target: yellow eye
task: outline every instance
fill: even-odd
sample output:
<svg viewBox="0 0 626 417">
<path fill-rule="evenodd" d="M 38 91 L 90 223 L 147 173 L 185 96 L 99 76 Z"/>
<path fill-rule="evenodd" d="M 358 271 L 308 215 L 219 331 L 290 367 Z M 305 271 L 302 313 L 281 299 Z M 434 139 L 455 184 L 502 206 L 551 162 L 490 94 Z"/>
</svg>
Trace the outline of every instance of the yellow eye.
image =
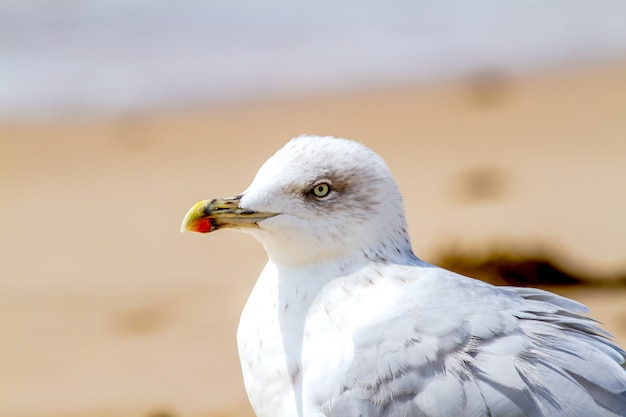
<svg viewBox="0 0 626 417">
<path fill-rule="evenodd" d="M 321 182 L 315 185 L 314 186 L 312 190 L 311 190 L 314 196 L 318 198 L 322 198 L 328 196 L 331 190 L 331 185 L 325 182 Z"/>
</svg>

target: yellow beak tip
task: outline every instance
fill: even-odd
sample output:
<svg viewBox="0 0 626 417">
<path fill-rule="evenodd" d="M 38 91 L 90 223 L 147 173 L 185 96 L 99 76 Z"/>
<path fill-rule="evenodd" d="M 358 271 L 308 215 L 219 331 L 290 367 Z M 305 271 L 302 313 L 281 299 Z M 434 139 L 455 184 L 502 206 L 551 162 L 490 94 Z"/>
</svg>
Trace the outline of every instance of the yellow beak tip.
<svg viewBox="0 0 626 417">
<path fill-rule="evenodd" d="M 205 200 L 197 203 L 186 213 L 180 228 L 181 234 L 186 231 L 190 231 L 202 233 L 206 233 L 214 230 L 214 222 L 205 215 L 207 205 L 209 204 L 209 201 Z"/>
</svg>

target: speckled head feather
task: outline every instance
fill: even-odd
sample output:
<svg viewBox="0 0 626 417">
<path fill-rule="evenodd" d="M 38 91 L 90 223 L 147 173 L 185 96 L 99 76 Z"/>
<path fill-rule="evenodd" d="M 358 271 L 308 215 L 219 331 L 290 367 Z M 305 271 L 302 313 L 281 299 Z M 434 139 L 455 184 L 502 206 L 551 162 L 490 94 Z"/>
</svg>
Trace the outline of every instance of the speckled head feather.
<svg viewBox="0 0 626 417">
<path fill-rule="evenodd" d="M 360 252 L 369 257 L 384 259 L 396 259 L 400 255 L 404 256 L 411 251 L 400 192 L 384 160 L 375 153 L 358 142 L 330 137 L 301 136 L 293 139 L 271 157 L 260 169 L 249 187 L 242 195 L 240 207 L 251 210 L 278 213 L 278 215 L 258 223 L 260 228 L 247 230 L 263 243 L 271 259 L 276 263 L 289 264 L 309 263 L 324 259 L 330 260 L 347 255 L 351 252 Z M 315 186 L 322 183 L 330 185 L 330 194 L 321 198 L 316 196 L 312 191 Z"/>
</svg>

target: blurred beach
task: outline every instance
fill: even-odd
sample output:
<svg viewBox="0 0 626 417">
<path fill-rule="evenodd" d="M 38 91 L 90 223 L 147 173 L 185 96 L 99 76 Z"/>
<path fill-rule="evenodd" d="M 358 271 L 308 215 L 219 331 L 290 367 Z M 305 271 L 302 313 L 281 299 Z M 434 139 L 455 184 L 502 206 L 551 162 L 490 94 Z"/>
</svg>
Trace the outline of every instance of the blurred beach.
<svg viewBox="0 0 626 417">
<path fill-rule="evenodd" d="M 584 2 L 557 2 L 550 9 L 535 2 L 514 2 L 510 13 L 481 15 L 495 1 L 484 1 L 474 10 L 460 4 L 423 2 L 423 9 L 380 10 L 372 1 L 359 8 L 353 3 L 329 14 L 330 3 L 298 9 L 278 2 L 270 11 L 248 1 L 237 8 L 185 1 L 174 11 L 161 4 L 141 24 L 148 2 L 66 4 L 55 8 L 36 2 L 4 2 L 0 33 L 21 36 L 0 41 L 0 81 L 0 417 L 121 416 L 251 416 L 240 373 L 235 337 L 239 314 L 266 258 L 261 246 L 249 236 L 230 231 L 206 235 L 178 233 L 185 211 L 201 199 L 234 195 L 244 190 L 262 163 L 292 137 L 302 133 L 342 136 L 363 142 L 385 158 L 404 195 L 411 237 L 417 256 L 436 264 L 455 252 L 479 258 L 494 252 L 545 255 L 570 273 L 585 276 L 585 285 L 548 287 L 584 303 L 624 347 L 626 342 L 626 97 L 626 39 L 621 2 L 605 2 L 603 11 Z M 43 39 L 49 39 L 48 51 L 54 56 L 56 41 L 66 41 L 61 59 L 45 58 Z M 311 29 L 323 19 L 330 27 L 322 36 Z M 44 22 L 49 33 L 26 30 Z M 538 30 L 521 30 L 536 17 Z M 572 11 L 558 21 L 559 7 Z M 206 56 L 197 49 L 206 42 Z M 407 57 L 406 50 L 423 51 Z"/>
</svg>

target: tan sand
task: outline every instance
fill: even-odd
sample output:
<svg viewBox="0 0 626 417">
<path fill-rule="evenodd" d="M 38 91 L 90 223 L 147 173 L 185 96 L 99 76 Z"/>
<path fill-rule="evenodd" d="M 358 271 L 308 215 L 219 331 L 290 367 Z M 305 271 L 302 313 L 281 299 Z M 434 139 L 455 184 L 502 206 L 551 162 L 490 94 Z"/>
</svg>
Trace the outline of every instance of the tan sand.
<svg viewBox="0 0 626 417">
<path fill-rule="evenodd" d="M 244 189 L 262 162 L 291 137 L 300 133 L 330 134 L 358 139 L 386 158 L 404 194 L 415 251 L 428 261 L 449 246 L 480 251 L 502 246 L 553 249 L 567 266 L 604 279 L 626 268 L 626 65 L 612 67 L 516 79 L 492 73 L 450 84 L 264 102 L 218 108 L 190 109 L 114 120 L 26 126 L 0 125 L 0 417 L 115 416 L 251 416 L 239 371 L 235 335 L 239 312 L 266 258 L 260 245 L 247 236 L 227 231 L 208 236 L 180 234 L 177 229 L 186 210 L 199 199 L 237 194 Z M 626 341 L 626 290 L 575 288 L 564 292 L 586 303 L 624 345 Z"/>
</svg>

